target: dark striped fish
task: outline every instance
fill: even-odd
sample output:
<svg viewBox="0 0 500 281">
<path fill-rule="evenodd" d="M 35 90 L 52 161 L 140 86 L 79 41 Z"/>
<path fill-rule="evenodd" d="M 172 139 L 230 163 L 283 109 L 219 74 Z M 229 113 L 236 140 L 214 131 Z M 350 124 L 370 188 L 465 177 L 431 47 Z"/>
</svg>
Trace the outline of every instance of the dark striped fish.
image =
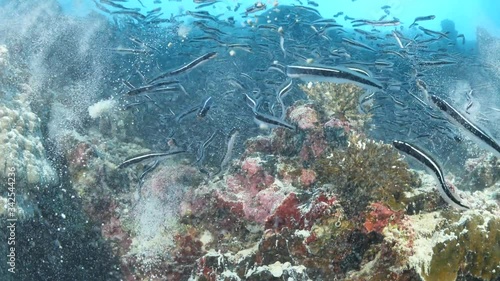
<svg viewBox="0 0 500 281">
<path fill-rule="evenodd" d="M 453 65 L 457 64 L 457 61 L 453 60 L 441 59 L 442 60 L 428 61 L 419 61 L 417 64 L 420 66 L 446 66 Z"/>
<path fill-rule="evenodd" d="M 218 2 L 221 2 L 219 1 L 209 1 L 205 3 L 203 3 L 195 7 L 195 9 L 198 9 L 213 5 L 214 4 Z"/>
<path fill-rule="evenodd" d="M 419 161 L 432 171 L 437 177 L 440 184 L 438 190 L 441 196 L 447 203 L 456 208 L 462 210 L 466 209 L 470 209 L 469 207 L 460 202 L 458 198 L 451 192 L 449 187 L 446 183 L 442 170 L 436 161 L 429 155 L 425 153 L 417 147 L 408 143 L 401 141 L 395 140 L 392 145 L 397 149 L 413 157 Z"/>
<path fill-rule="evenodd" d="M 288 123 L 282 119 L 274 116 L 258 112 L 257 109 L 257 102 L 253 99 L 247 94 L 245 94 L 248 106 L 251 107 L 254 114 L 254 120 L 260 127 L 264 129 L 276 127 L 281 127 L 286 128 L 292 130 L 296 130 L 295 126 Z"/>
<path fill-rule="evenodd" d="M 201 118 L 205 117 L 211 107 L 212 103 L 212 97 L 208 97 L 203 103 L 197 114 L 198 119 L 199 118 Z"/>
<path fill-rule="evenodd" d="M 273 116 L 266 114 L 258 112 L 254 109 L 254 120 L 259 124 L 261 128 L 266 128 L 281 127 L 289 129 L 295 131 L 296 127 L 295 126 L 290 124 L 283 120 Z"/>
<path fill-rule="evenodd" d="M 377 51 L 373 48 L 369 46 L 358 41 L 346 38 L 342 38 L 342 42 L 346 44 L 361 50 L 365 50 L 373 52 L 375 52 Z"/>
<path fill-rule="evenodd" d="M 435 31 L 424 28 L 421 26 L 419 26 L 419 29 L 423 31 L 426 34 L 431 36 L 438 35 L 440 37 L 442 37 L 449 38 L 447 34 L 448 32 L 446 33 Z"/>
<path fill-rule="evenodd" d="M 122 11 L 113 11 L 111 14 L 127 15 L 132 17 L 138 20 L 145 20 L 146 18 L 146 16 L 145 16 L 139 12 L 135 11 L 128 10 L 124 10 Z"/>
<path fill-rule="evenodd" d="M 148 53 L 148 51 L 144 49 L 139 49 L 123 48 L 117 47 L 119 48 L 109 48 L 105 49 L 107 50 L 121 54 L 133 54 L 135 55 L 140 54 L 144 54 Z"/>
<path fill-rule="evenodd" d="M 431 20 L 435 19 L 435 15 L 431 15 L 427 16 L 422 16 L 415 18 L 414 22 L 408 27 L 410 28 L 415 25 L 416 25 L 416 22 L 420 21 L 424 21 Z"/>
<path fill-rule="evenodd" d="M 175 80 L 173 81 L 166 81 L 148 85 L 132 89 L 126 93 L 126 95 L 131 96 L 137 95 L 143 93 L 168 85 L 176 84 L 180 83 L 179 81 Z"/>
<path fill-rule="evenodd" d="M 500 145 L 490 136 L 480 128 L 474 124 L 469 120 L 462 114 L 447 102 L 440 98 L 434 95 L 430 95 L 430 100 L 446 115 L 451 122 L 458 125 L 471 134 L 467 134 L 480 142 L 486 144 L 485 149 L 487 149 L 493 153 L 498 157 L 500 157 Z"/>
<path fill-rule="evenodd" d="M 180 123 L 183 118 L 190 114 L 195 112 L 200 109 L 200 106 L 198 105 L 193 107 L 192 107 L 186 110 L 177 116 L 175 120 L 176 120 L 177 123 Z"/>
<path fill-rule="evenodd" d="M 122 82 L 126 87 L 130 89 L 134 89 L 135 88 L 129 81 L 123 80 L 122 81 Z"/>
<path fill-rule="evenodd" d="M 157 152 L 150 152 L 142 154 L 137 155 L 127 159 L 118 166 L 118 168 L 124 168 L 130 166 L 130 165 L 139 163 L 145 160 L 154 158 L 161 157 L 178 154 L 186 152 L 185 150 L 175 150 L 177 151 Z"/>
<path fill-rule="evenodd" d="M 198 149 L 197 158 L 195 164 L 200 163 L 199 165 L 202 167 L 206 152 L 206 148 L 213 140 L 217 132 L 218 131 L 214 131 L 204 143 L 202 143 Z"/>
<path fill-rule="evenodd" d="M 293 78 L 299 78 L 306 81 L 318 81 L 338 83 L 351 83 L 369 90 L 379 91 L 383 90 L 383 85 L 378 80 L 371 78 L 356 71 L 351 70 L 347 68 L 337 66 L 336 68 L 319 66 L 300 66 L 292 65 L 286 67 L 287 76 Z"/>
<path fill-rule="evenodd" d="M 293 5 L 295 8 L 310 12 L 315 14 L 320 17 L 321 17 L 321 15 L 319 11 L 315 9 L 305 6 Z"/>
<path fill-rule="evenodd" d="M 244 14 L 247 16 L 249 14 L 264 10 L 266 9 L 266 4 L 263 3 L 259 1 L 258 2 L 251 6 L 247 8 Z"/>
<path fill-rule="evenodd" d="M 205 19 L 211 20 L 217 22 L 217 17 L 210 15 L 211 14 L 205 11 L 196 12 L 194 11 L 186 11 L 186 14 L 196 18 Z"/>
<path fill-rule="evenodd" d="M 465 38 L 464 34 L 459 34 L 458 36 L 457 34 L 457 39 L 460 38 L 462 38 L 462 45 L 465 44 Z"/>
<path fill-rule="evenodd" d="M 401 40 L 401 36 L 402 37 L 400 33 L 396 31 L 392 31 L 392 34 L 393 36 L 396 40 L 400 48 L 403 49 L 405 47 L 402 42 Z"/>
<path fill-rule="evenodd" d="M 286 81 L 281 85 L 276 97 L 281 108 L 281 119 L 284 119 L 286 113 L 286 109 L 284 103 L 283 104 L 283 99 L 291 89 L 293 85 L 292 81 L 291 79 L 287 79 L 287 81 Z"/>
<path fill-rule="evenodd" d="M 334 19 L 326 19 L 323 18 L 316 20 L 311 23 L 316 24 L 323 24 L 332 23 L 336 23 L 336 20 Z"/>
<path fill-rule="evenodd" d="M 377 21 L 373 20 L 355 20 L 350 22 L 353 23 L 353 27 L 364 26 L 362 25 L 381 26 L 396 26 L 400 25 L 400 21 L 398 20 L 381 20 Z"/>
<path fill-rule="evenodd" d="M 143 172 L 139 177 L 139 181 L 142 181 L 148 173 L 152 172 L 158 165 L 159 164 L 159 160 L 156 160 L 152 162 L 154 163 L 147 164 L 149 165 L 144 166 Z"/>
<path fill-rule="evenodd" d="M 122 5 L 114 3 L 114 2 L 107 0 L 100 0 L 101 3 L 104 4 L 111 6 L 115 8 L 126 10 L 133 11 L 138 11 L 141 9 L 139 8 L 128 8 Z"/>
<path fill-rule="evenodd" d="M 150 83 L 171 76 L 190 71 L 191 70 L 196 67 L 205 62 L 217 56 L 217 52 L 210 52 L 208 53 L 203 55 L 197 58 L 191 62 L 175 70 L 168 72 L 164 73 L 149 81 L 147 82 Z"/>
<path fill-rule="evenodd" d="M 111 14 L 111 11 L 99 3 L 95 0 L 93 0 L 93 1 L 98 9 L 106 13 Z"/>
</svg>

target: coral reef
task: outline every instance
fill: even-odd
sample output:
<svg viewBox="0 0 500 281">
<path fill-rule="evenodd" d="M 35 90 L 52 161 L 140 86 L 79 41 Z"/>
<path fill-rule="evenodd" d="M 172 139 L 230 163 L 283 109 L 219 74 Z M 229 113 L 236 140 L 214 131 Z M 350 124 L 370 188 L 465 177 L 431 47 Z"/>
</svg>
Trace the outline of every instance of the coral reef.
<svg viewBox="0 0 500 281">
<path fill-rule="evenodd" d="M 15 107 L 9 109 L 5 104 L 0 106 L 0 139 L 3 149 L 0 159 L 0 177 L 5 179 L 6 175 L 7 167 L 16 167 L 17 177 L 25 179 L 30 186 L 37 185 L 45 186 L 57 183 L 58 179 L 55 171 L 46 157 L 46 152 L 41 141 L 41 134 L 39 120 L 37 116 L 27 106 L 20 102 L 14 102 Z"/>
<path fill-rule="evenodd" d="M 20 195 L 22 193 L 28 194 L 35 188 L 44 188 L 58 183 L 59 178 L 50 162 L 47 158 L 47 153 L 43 145 L 42 140 L 41 122 L 39 118 L 31 109 L 29 98 L 32 92 L 31 88 L 25 84 L 17 84 L 8 77 L 9 73 L 18 71 L 10 65 L 8 51 L 5 46 L 0 46 L 0 60 L 1 64 L 0 77 L 2 81 L 6 80 L 0 89 L 0 94 L 2 97 L 2 105 L 0 105 L 0 141 L 2 148 L 2 152 L 0 155 L 0 178 L 5 179 L 7 176 L 8 168 L 15 167 L 15 174 L 18 181 L 17 187 Z"/>
<path fill-rule="evenodd" d="M 319 121 L 318 116 L 316 112 L 313 107 L 309 105 L 305 105 L 305 106 L 294 107 L 290 113 L 290 119 L 295 122 L 296 122 L 299 128 L 303 130 L 311 129 L 317 127 Z"/>
<path fill-rule="evenodd" d="M 490 223 L 481 220 L 479 215 L 461 217 L 454 210 L 446 209 L 435 190 L 435 183 L 430 175 L 411 171 L 396 150 L 389 145 L 374 141 L 357 132 L 351 131 L 348 123 L 334 123 L 328 121 L 322 125 L 305 128 L 309 132 L 298 139 L 276 131 L 270 137 L 261 137 L 247 141 L 247 149 L 240 163 L 242 168 L 234 170 L 226 184 L 231 185 L 235 175 L 246 188 L 231 191 L 233 200 L 229 207 L 233 215 L 232 224 L 237 225 L 251 221 L 251 225 L 260 224 L 262 220 L 248 215 L 252 208 L 262 208 L 261 204 L 250 204 L 257 196 L 242 196 L 248 189 L 265 190 L 272 187 L 274 194 L 285 191 L 282 197 L 273 200 L 260 219 L 268 213 L 261 239 L 257 241 L 255 236 L 239 236 L 227 227 L 231 237 L 247 238 L 239 241 L 248 247 L 221 248 L 217 246 L 198 260 L 197 268 L 192 274 L 201 280 L 215 280 L 219 278 L 252 279 L 257 271 L 259 280 L 277 280 L 284 277 L 296 280 L 306 280 L 312 276 L 324 280 L 335 278 L 346 280 L 441 280 L 448 277 L 465 276 L 489 280 L 497 278 L 497 246 L 494 241 L 497 234 L 491 232 L 497 221 L 488 215 Z M 305 167 L 308 162 L 297 156 L 308 137 L 319 143 L 327 143 L 311 166 Z M 450 250 L 459 246 L 464 256 L 445 266 L 453 271 L 440 271 L 442 261 L 449 259 L 442 247 Z M 274 151 L 291 151 L 279 146 L 288 146 L 292 140 L 296 145 L 295 154 L 274 156 L 262 155 Z M 470 242 L 465 240 L 464 233 L 471 233 L 479 238 L 473 241 L 485 241 L 486 247 L 478 248 L 477 243 L 470 245 L 471 253 L 467 252 Z M 325 142 L 327 130 L 336 129 L 332 142 Z M 498 205 L 488 201 L 487 207 L 498 213 Z M 475 227 L 477 231 L 464 230 L 463 222 Z M 458 243 L 446 243 L 455 236 L 464 238 Z M 291 267 L 297 269 L 292 273 L 285 271 Z M 265 184 L 267 177 L 277 174 Z M 313 186 L 313 194 L 305 192 Z M 491 233 L 492 237 L 487 239 L 483 236 Z M 308 105 L 306 111 L 315 108 Z M 484 264 L 478 260 L 484 258 Z"/>
<path fill-rule="evenodd" d="M 182 154 L 162 160 L 159 165 L 142 180 L 139 176 L 148 163 L 141 163 L 125 169 L 116 169 L 117 165 L 128 156 L 148 151 L 143 140 L 130 138 L 127 129 L 115 122 L 113 131 L 103 123 L 130 117 L 117 109 L 90 121 L 90 132 L 84 136 L 69 130 L 59 139 L 73 185 L 88 214 L 101 225 L 101 235 L 110 243 L 113 253 L 119 258 L 122 275 L 127 280 L 334 280 L 452 280 L 458 276 L 488 281 L 498 277 L 498 212 L 498 204 L 488 198 L 473 202 L 473 206 L 485 205 L 480 214 L 472 210 L 462 215 L 446 207 L 435 190 L 435 183 L 430 175 L 412 171 L 398 152 L 389 145 L 369 139 L 362 131 L 370 116 L 358 114 L 356 104 L 361 91 L 351 85 L 315 84 L 315 93 L 335 91 L 329 98 L 330 104 L 323 104 L 311 97 L 313 103 L 297 102 L 286 111 L 289 119 L 300 128 L 296 133 L 282 128 L 273 129 L 270 135 L 247 139 L 241 158 L 231 163 L 225 173 L 216 178 L 208 178 L 186 161 Z M 353 93 L 358 96 L 352 101 L 346 97 Z M 335 99 L 347 99 L 337 104 Z"/>
</svg>

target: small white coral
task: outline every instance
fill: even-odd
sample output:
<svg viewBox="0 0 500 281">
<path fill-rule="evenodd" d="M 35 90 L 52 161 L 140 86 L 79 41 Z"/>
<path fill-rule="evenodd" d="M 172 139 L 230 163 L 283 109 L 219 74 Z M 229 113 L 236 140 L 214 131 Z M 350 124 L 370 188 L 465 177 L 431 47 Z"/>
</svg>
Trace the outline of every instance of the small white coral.
<svg viewBox="0 0 500 281">
<path fill-rule="evenodd" d="M 109 100 L 103 100 L 96 103 L 90 106 L 89 105 L 88 111 L 91 118 L 94 119 L 98 118 L 110 112 L 116 107 L 117 103 L 117 101 L 112 99 L 107 99 Z"/>
</svg>

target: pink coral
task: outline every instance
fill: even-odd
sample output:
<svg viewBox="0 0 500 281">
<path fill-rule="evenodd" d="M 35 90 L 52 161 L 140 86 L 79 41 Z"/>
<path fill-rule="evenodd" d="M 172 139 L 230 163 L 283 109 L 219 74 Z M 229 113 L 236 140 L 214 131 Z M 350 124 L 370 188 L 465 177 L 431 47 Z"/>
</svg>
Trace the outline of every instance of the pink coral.
<svg viewBox="0 0 500 281">
<path fill-rule="evenodd" d="M 305 187 L 309 187 L 310 186 L 314 183 L 316 182 L 316 173 L 313 171 L 315 170 L 307 169 L 302 169 L 301 174 L 300 180 L 301 184 Z"/>
<path fill-rule="evenodd" d="M 219 206 L 229 209 L 233 214 L 258 223 L 264 223 L 268 217 L 276 207 L 283 199 L 284 195 L 278 190 L 274 184 L 275 179 L 261 166 L 260 158 L 252 157 L 248 157 L 241 162 L 242 172 L 238 174 L 230 175 L 226 177 L 226 183 L 227 189 L 223 191 L 216 191 L 215 194 Z"/>
<path fill-rule="evenodd" d="M 304 105 L 306 106 L 300 106 L 293 109 L 290 113 L 290 119 L 297 123 L 298 127 L 303 130 L 312 129 L 317 127 L 318 123 L 318 117 L 316 111 L 308 105 Z"/>
<path fill-rule="evenodd" d="M 341 120 L 335 117 L 333 118 L 324 124 L 324 127 L 343 128 L 345 132 L 350 132 L 351 130 L 352 129 L 350 124 L 349 121 L 345 120 Z"/>
<path fill-rule="evenodd" d="M 242 170 L 246 172 L 249 175 L 247 176 L 252 176 L 256 174 L 258 172 L 262 170 L 262 168 L 260 164 L 260 160 L 259 158 L 255 158 L 249 157 L 245 159 L 242 164 Z"/>
<path fill-rule="evenodd" d="M 242 216 L 249 220 L 259 223 L 264 223 L 266 219 L 282 200 L 284 195 L 273 187 L 274 178 L 260 170 L 260 173 L 254 175 L 248 178 L 241 175 L 232 176 L 228 176 L 226 180 L 228 188 L 225 192 L 216 192 L 219 201 L 227 207 L 228 206 L 235 211 L 240 211 Z M 255 175 L 261 175 L 258 177 Z"/>
</svg>

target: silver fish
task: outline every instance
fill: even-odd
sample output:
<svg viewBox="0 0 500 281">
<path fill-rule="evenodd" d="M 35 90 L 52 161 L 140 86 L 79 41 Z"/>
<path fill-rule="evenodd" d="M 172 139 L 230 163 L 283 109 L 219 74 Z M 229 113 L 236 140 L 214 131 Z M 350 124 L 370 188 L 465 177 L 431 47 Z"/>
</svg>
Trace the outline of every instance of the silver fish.
<svg viewBox="0 0 500 281">
<path fill-rule="evenodd" d="M 320 81 L 338 83 L 351 83 L 369 90 L 380 91 L 384 89 L 383 85 L 377 80 L 361 74 L 358 72 L 342 67 L 338 66 L 334 68 L 333 67 L 315 66 L 303 66 L 291 65 L 286 67 L 287 76 L 293 78 L 299 78 L 306 81 Z"/>
<path fill-rule="evenodd" d="M 148 159 L 156 158 L 161 157 L 178 154 L 186 152 L 185 150 L 175 150 L 177 151 L 157 152 L 150 152 L 142 154 L 137 155 L 127 159 L 118 166 L 118 168 L 124 168 L 129 166 L 133 164 L 136 164 Z"/>
</svg>

